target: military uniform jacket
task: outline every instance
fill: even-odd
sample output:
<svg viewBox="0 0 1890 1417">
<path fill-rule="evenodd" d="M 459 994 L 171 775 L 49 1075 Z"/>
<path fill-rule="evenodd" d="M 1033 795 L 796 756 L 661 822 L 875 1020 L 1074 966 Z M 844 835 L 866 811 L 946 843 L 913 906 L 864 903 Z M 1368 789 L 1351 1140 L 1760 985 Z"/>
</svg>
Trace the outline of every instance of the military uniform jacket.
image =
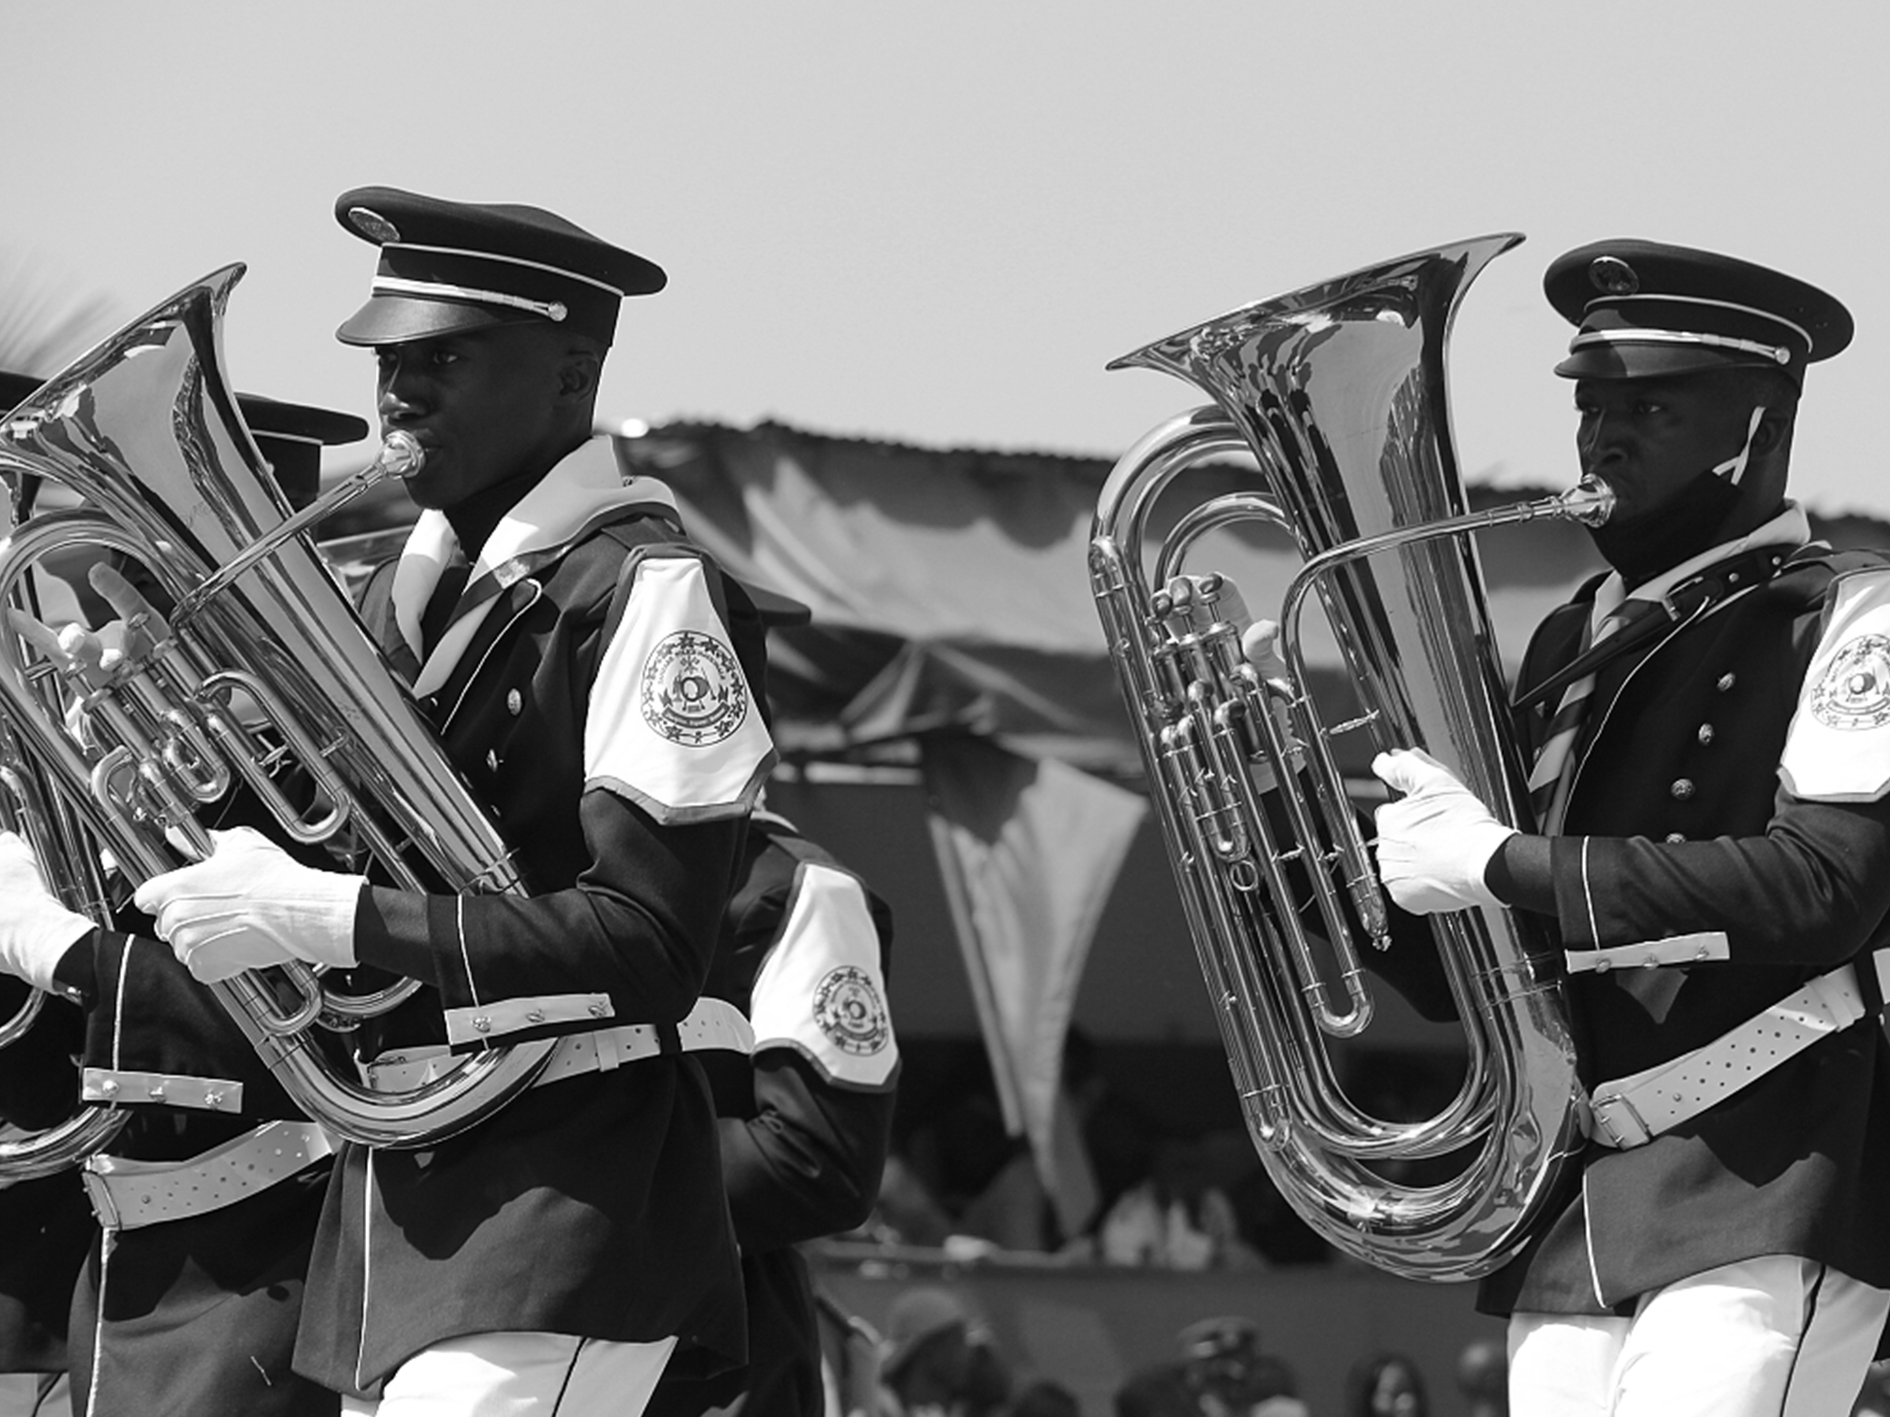
<svg viewBox="0 0 1890 1417">
<path fill-rule="evenodd" d="M 702 1382 L 665 1378 L 647 1410 L 649 1417 L 695 1417 L 743 1398 L 742 1411 L 754 1417 L 817 1417 L 824 1410 L 818 1330 L 811 1279 L 797 1244 L 863 1224 L 874 1205 L 890 1137 L 899 1056 L 884 999 L 893 921 L 883 901 L 780 817 L 757 811 L 744 854 L 746 869 L 731 906 L 705 994 L 733 1003 L 758 1022 L 754 1059 L 713 1053 L 706 1060 L 715 1094 L 728 1199 L 741 1252 L 750 1334 L 747 1366 Z"/>
<path fill-rule="evenodd" d="M 1793 735 L 1807 732 L 1810 696 L 1831 690 L 1807 678 L 1821 662 L 1840 572 L 1881 603 L 1883 558 L 1810 546 L 1792 553 L 1770 583 L 1726 598 L 1708 615 L 1601 669 L 1586 716 L 1562 829 L 1551 845 L 1559 931 L 1566 950 L 1578 952 L 1706 932 L 1725 935 L 1725 959 L 1570 975 L 1568 986 L 1585 1085 L 1624 1077 L 1706 1045 L 1846 961 L 1855 961 L 1871 999 L 1869 951 L 1885 944 L 1890 897 L 1890 804 L 1864 764 L 1881 746 L 1890 700 L 1855 677 L 1850 684 L 1867 702 L 1825 756 L 1855 779 L 1849 800 L 1808 800 L 1778 771 Z M 1817 1043 L 1648 1144 L 1624 1151 L 1588 1145 L 1565 1208 L 1521 1257 L 1483 1283 L 1485 1311 L 1624 1312 L 1638 1294 L 1713 1267 L 1771 1253 L 1808 1257 L 1878 1287 L 1890 1284 L 1890 1067 L 1883 1030 L 1872 1016 Z M 1534 685 L 1579 651 L 1594 584 L 1538 628 L 1519 681 Z M 1525 739 L 1541 740 L 1552 704 L 1523 724 Z"/>
<path fill-rule="evenodd" d="M 528 886 L 528 897 L 366 892 L 356 931 L 365 956 L 377 931 L 434 960 L 433 984 L 391 1017 L 367 1056 L 432 1044 L 458 1049 L 635 1024 L 656 1024 L 668 1042 L 701 993 L 728 897 L 754 792 L 774 758 L 759 710 L 763 639 L 759 616 L 678 531 L 665 488 L 626 488 L 600 439 L 556 467 L 489 540 L 458 601 L 460 613 L 420 668 L 415 690 L 449 757 L 492 810 Z M 337 1389 L 370 1391 L 407 1357 L 440 1340 L 495 1330 L 558 1332 L 632 1343 L 678 1336 L 675 1371 L 719 1371 L 745 1355 L 739 1266 L 722 1191 L 712 1099 L 696 1056 L 668 1052 L 531 1089 L 470 1131 L 417 1151 L 342 1147 L 311 1277 L 297 1369 Z M 418 662 L 399 583 L 417 542 L 368 586 L 363 616 L 396 667 Z M 732 772 L 703 790 L 694 750 L 729 768 L 728 749 L 747 743 Z M 644 731 L 645 746 L 626 759 L 618 739 Z M 568 502 L 540 516 L 547 494 Z M 572 498 L 592 514 L 568 516 Z"/>
<path fill-rule="evenodd" d="M 90 1254 L 71 1301 L 70 1368 L 76 1413 L 105 1417 L 186 1417 L 207 1412 L 239 1412 L 266 1417 L 326 1417 L 340 1410 L 337 1396 L 291 1370 L 309 1254 L 329 1179 L 325 1158 L 226 1206 L 127 1228 L 89 1226 Z M 96 1099 L 107 1086 L 132 1115 L 107 1149 L 111 1156 L 146 1162 L 186 1162 L 235 1139 L 266 1121 L 305 1121 L 222 1007 L 154 937 L 101 929 L 67 953 L 58 973 L 88 1001 L 84 1091 Z"/>
</svg>

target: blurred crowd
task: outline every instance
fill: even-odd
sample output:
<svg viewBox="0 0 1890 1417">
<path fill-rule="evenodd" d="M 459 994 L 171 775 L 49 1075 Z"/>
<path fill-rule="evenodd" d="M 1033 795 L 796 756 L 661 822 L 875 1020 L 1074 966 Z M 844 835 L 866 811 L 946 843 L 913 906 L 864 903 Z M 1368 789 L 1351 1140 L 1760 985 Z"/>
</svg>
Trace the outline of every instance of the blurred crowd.
<svg viewBox="0 0 1890 1417">
<path fill-rule="evenodd" d="M 1145 1359 L 1114 1389 L 1108 1410 L 1086 1411 L 1070 1375 L 1016 1373 L 987 1325 L 951 1289 L 917 1285 L 897 1296 L 887 1312 L 882 1335 L 851 1319 L 851 1332 L 872 1334 L 871 1346 L 856 1353 L 855 1361 L 872 1375 L 864 1382 L 837 1350 L 830 1351 L 830 1417 L 1431 1417 L 1447 1413 L 1471 1417 L 1507 1417 L 1506 1366 L 1501 1340 L 1481 1339 L 1466 1346 L 1451 1366 L 1456 1392 L 1434 1408 L 1418 1363 L 1407 1354 L 1381 1353 L 1359 1360 L 1346 1375 L 1343 1413 L 1316 1412 L 1301 1393 L 1300 1376 L 1289 1358 L 1266 1351 L 1256 1324 L 1239 1316 L 1210 1317 L 1190 1324 L 1177 1334 L 1172 1351 Z"/>
<path fill-rule="evenodd" d="M 1193 1270 L 1245 1270 L 1328 1262 L 1334 1252 L 1298 1218 L 1269 1179 L 1239 1115 L 1190 1113 L 1169 1103 L 1187 1088 L 1169 1086 L 1163 1107 L 1152 1107 L 1103 1072 L 1089 1039 L 1073 1029 L 1066 1050 L 1063 1084 L 1071 1144 L 1057 1162 L 1073 1183 L 1050 1195 L 1026 1139 L 1011 1134 L 981 1051 L 967 1051 L 926 1074 L 921 1059 L 909 1052 L 892 1144 L 873 1217 L 846 1239 L 946 1249 L 962 1255 L 983 1250 L 1060 1255 L 1075 1261 Z M 1398 1120 L 1428 1099 L 1372 1098 L 1377 1115 Z M 1215 1052 L 1202 1089 L 1224 1098 L 1225 1059 Z"/>
</svg>

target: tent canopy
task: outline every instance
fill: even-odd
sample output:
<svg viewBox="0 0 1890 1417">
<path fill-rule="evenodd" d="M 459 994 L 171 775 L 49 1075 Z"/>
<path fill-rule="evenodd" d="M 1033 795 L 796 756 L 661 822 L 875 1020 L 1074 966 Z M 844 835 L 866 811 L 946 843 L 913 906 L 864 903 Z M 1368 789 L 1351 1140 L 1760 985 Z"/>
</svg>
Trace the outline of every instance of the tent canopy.
<svg viewBox="0 0 1890 1417">
<path fill-rule="evenodd" d="M 1098 495 L 1111 466 L 1107 460 L 1044 454 L 925 449 L 817 435 L 766 422 L 745 430 L 710 424 L 678 425 L 617 441 L 625 466 L 663 478 L 678 493 L 689 529 L 732 573 L 805 601 L 814 611 L 812 625 L 775 633 L 769 671 L 783 746 L 790 756 L 841 757 L 870 754 L 875 746 L 945 730 L 998 739 L 1014 751 L 1116 776 L 1135 777 L 1140 766 L 1090 590 L 1086 557 Z M 1513 664 L 1533 624 L 1597 564 L 1585 533 L 1564 523 L 1484 533 L 1480 549 L 1500 652 Z M 1272 615 L 1301 560 L 1282 532 L 1256 522 L 1213 534 L 1197 548 L 1187 569 L 1219 571 L 1235 581 L 1255 615 Z M 1154 507 L 1152 537 L 1209 495 L 1261 488 L 1257 472 L 1222 463 L 1184 473 Z M 1305 655 L 1315 674 L 1342 679 L 1337 649 L 1324 626 L 1307 617 Z M 1541 494 L 1478 492 L 1473 506 Z"/>
</svg>

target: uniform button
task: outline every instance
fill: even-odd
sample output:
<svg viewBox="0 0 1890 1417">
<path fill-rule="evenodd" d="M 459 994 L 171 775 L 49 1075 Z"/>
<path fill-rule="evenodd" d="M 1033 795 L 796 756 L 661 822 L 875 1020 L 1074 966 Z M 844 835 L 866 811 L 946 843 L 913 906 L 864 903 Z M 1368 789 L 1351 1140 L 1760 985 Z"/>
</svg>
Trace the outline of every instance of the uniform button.
<svg viewBox="0 0 1890 1417">
<path fill-rule="evenodd" d="M 486 1017 L 477 1017 L 474 1021 L 475 1030 L 482 1033 L 489 1032 L 491 1027 L 490 1019 Z"/>
<path fill-rule="evenodd" d="M 1697 740 L 1702 745 L 1709 745 L 1714 741 L 1716 733 L 1712 723 L 1702 723 L 1697 731 Z"/>
<path fill-rule="evenodd" d="M 1720 677 L 1716 686 L 1719 692 L 1728 692 L 1734 685 L 1737 679 L 1733 673 L 1728 672 Z"/>
<path fill-rule="evenodd" d="M 486 756 L 486 765 L 490 771 L 497 771 L 500 761 L 499 757 L 495 750 L 489 750 Z"/>
<path fill-rule="evenodd" d="M 1679 844 L 1684 843 L 1687 839 L 1683 833 L 1677 832 L 1669 832 L 1664 839 L 1667 844 Z"/>
<path fill-rule="evenodd" d="M 1675 799 L 1684 801 L 1690 799 L 1695 793 L 1695 784 L 1691 779 L 1680 778 L 1671 783 L 1670 792 Z"/>
<path fill-rule="evenodd" d="M 535 1009 L 528 1012 L 527 1017 L 528 1021 L 534 1024 L 542 1023 L 545 1019 L 544 1011 Z"/>
<path fill-rule="evenodd" d="M 509 713 L 513 716 L 517 716 L 521 711 L 523 702 L 521 692 L 514 688 L 508 691 L 506 698 L 506 706 Z"/>
</svg>

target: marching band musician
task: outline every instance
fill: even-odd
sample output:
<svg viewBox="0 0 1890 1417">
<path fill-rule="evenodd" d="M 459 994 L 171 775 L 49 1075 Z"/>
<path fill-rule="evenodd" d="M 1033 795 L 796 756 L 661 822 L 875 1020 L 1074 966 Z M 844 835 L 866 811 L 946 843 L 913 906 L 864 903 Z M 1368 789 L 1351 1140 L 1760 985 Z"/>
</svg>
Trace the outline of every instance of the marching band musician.
<svg viewBox="0 0 1890 1417">
<path fill-rule="evenodd" d="M 78 1273 L 59 1298 L 69 1309 L 70 1411 L 101 1416 L 238 1411 L 281 1417 L 326 1417 L 339 1411 L 339 1397 L 290 1371 L 303 1278 L 325 1190 L 330 1145 L 321 1129 L 298 1112 L 238 1028 L 130 909 L 101 928 L 50 896 L 29 845 L 9 832 L 0 836 L 0 968 L 83 1009 L 82 1071 L 58 1074 L 66 1100 L 125 1107 L 132 1116 L 106 1152 L 85 1159 L 82 1180 L 93 1220 L 42 1261 L 55 1274 Z M 312 501 L 318 486 L 320 447 L 364 438 L 367 423 L 349 415 L 243 395 L 238 402 L 292 509 Z M 241 812 L 237 798 L 212 811 Z"/>
<path fill-rule="evenodd" d="M 72 1291 L 96 1226 L 77 1172 L 66 1171 L 52 1176 L 0 1183 L 0 1417 L 23 1417 L 66 1412 L 68 1404 L 66 1336 Z M 48 997 L 37 1019 L 25 1033 L 0 1052 L 0 1122 L 26 1133 L 42 1131 L 67 1119 L 78 1094 L 78 1074 L 72 1060 L 83 1048 L 83 1014 L 64 1001 Z M 0 973 L 0 1019 L 13 1019 L 26 1004 L 32 988 L 15 975 Z M 0 408 L 11 410 L 40 386 L 40 379 L 0 371 Z"/>
<path fill-rule="evenodd" d="M 1421 915 L 1498 904 L 1551 916 L 1559 927 L 1592 1119 L 1577 1188 L 1520 1256 L 1483 1283 L 1482 1307 L 1509 1316 L 1512 1410 L 1520 1416 L 1848 1413 L 1890 1315 L 1890 1088 L 1880 973 L 1890 922 L 1890 558 L 1811 542 L 1805 512 L 1785 495 L 1793 427 L 1805 369 L 1847 346 L 1853 321 L 1836 299 L 1787 275 L 1714 253 L 1638 240 L 1610 240 L 1569 251 L 1548 268 L 1546 294 L 1577 331 L 1557 374 L 1575 381 L 1580 467 L 1614 489 L 1618 507 L 1593 538 L 1610 567 L 1540 625 L 1523 660 L 1518 704 L 1543 834 L 1517 834 L 1435 761 L 1413 750 L 1380 755 L 1373 770 L 1400 796 L 1377 810 L 1377 863 L 1393 901 Z"/>
<path fill-rule="evenodd" d="M 407 491 L 423 511 L 402 554 L 367 586 L 363 615 L 514 851 L 530 896 L 416 894 L 301 865 L 255 836 L 224 834 L 209 860 L 152 879 L 137 894 L 174 950 L 200 978 L 293 958 L 335 967 L 374 966 L 431 986 L 378 1024 L 384 1051 L 366 1057 L 371 1084 L 412 1089 L 442 1060 L 497 1044 L 549 1038 L 557 1045 L 536 1085 L 470 1130 L 419 1150 L 340 1148 L 308 1284 L 297 1370 L 346 1394 L 343 1410 L 403 1417 L 452 1412 L 639 1413 L 660 1375 L 717 1372 L 745 1356 L 740 1272 L 721 1182 L 713 1105 L 694 1050 L 746 1041 L 731 1009 L 696 1008 L 737 868 L 751 802 L 775 755 L 760 709 L 763 631 L 748 600 L 683 534 L 666 487 L 620 476 L 608 440 L 591 437 L 594 397 L 622 299 L 662 288 L 661 268 L 536 207 L 461 203 L 371 186 L 337 199 L 340 225 L 380 251 L 371 296 L 337 336 L 376 353 L 382 430 L 411 432 L 426 454 Z"/>
<path fill-rule="evenodd" d="M 892 933 L 891 912 L 870 889 L 762 801 L 751 818 L 743 870 L 705 993 L 741 1008 L 754 1029 L 753 1060 L 726 1053 L 705 1059 L 715 1093 L 725 1183 L 742 1262 L 748 1317 L 748 1360 L 745 1368 L 707 1380 L 665 1379 L 648 1408 L 649 1417 L 695 1417 L 739 1407 L 749 1417 L 820 1417 L 825 1408 L 813 1282 L 797 1244 L 858 1226 L 871 1213 L 890 1140 L 899 1057 L 886 999 L 885 974 Z M 806 618 L 805 606 L 750 588 L 767 624 L 797 623 Z"/>
</svg>

